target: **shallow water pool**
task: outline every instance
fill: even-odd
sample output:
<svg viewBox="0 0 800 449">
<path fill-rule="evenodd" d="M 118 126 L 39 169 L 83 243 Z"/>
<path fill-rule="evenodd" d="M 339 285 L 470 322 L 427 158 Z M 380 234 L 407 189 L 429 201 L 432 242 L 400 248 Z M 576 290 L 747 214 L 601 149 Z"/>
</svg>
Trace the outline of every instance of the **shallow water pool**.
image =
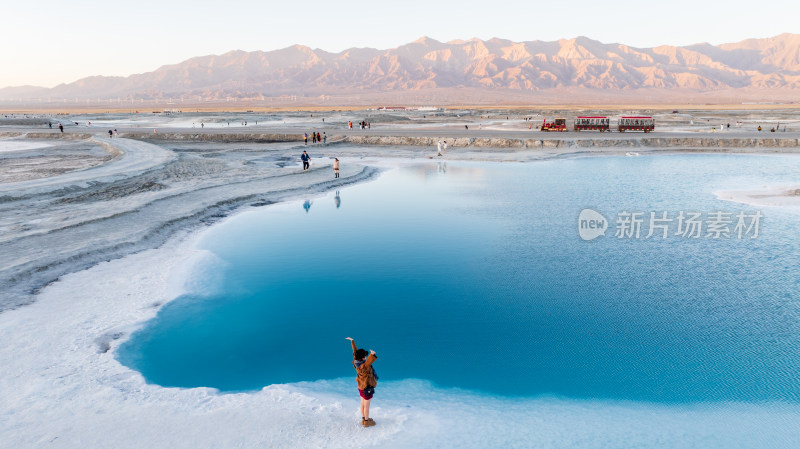
<svg viewBox="0 0 800 449">
<path fill-rule="evenodd" d="M 730 401 L 800 402 L 800 276 L 796 213 L 790 210 L 764 209 L 717 200 L 713 190 L 791 183 L 800 166 L 800 158 L 789 156 L 711 155 L 663 155 L 651 157 L 599 157 L 527 163 L 424 162 L 389 170 L 378 179 L 325 195 L 242 213 L 208 230 L 200 246 L 216 254 L 218 262 L 195 279 L 203 288 L 167 304 L 156 317 L 119 349 L 118 358 L 158 385 L 183 387 L 208 386 L 227 391 L 260 389 L 265 385 L 353 376 L 348 336 L 380 356 L 375 366 L 382 381 L 422 377 L 438 385 L 506 396 L 556 396 L 682 403 Z M 757 234 L 712 238 L 705 228 L 698 239 L 676 235 L 679 212 L 731 213 L 733 230 L 738 212 L 762 213 Z M 578 216 L 589 207 L 609 220 L 607 234 L 589 242 L 579 238 Z M 619 217 L 632 210 L 646 217 L 639 237 L 615 237 Z M 666 239 L 659 231 L 647 239 L 650 211 L 672 218 Z"/>
</svg>

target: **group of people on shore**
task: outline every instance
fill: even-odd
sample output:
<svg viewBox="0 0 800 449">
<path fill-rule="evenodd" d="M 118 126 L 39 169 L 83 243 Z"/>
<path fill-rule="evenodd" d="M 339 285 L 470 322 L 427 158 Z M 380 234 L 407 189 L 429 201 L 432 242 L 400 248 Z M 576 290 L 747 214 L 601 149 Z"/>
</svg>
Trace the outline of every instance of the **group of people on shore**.
<svg viewBox="0 0 800 449">
<path fill-rule="evenodd" d="M 762 125 L 758 125 L 756 129 L 759 132 L 765 131 L 769 128 L 769 132 L 781 132 L 780 123 L 778 125 L 770 128 L 762 127 Z M 729 122 L 727 125 L 720 125 L 719 130 L 723 131 L 726 129 L 730 129 L 731 126 Z M 742 128 L 742 122 L 736 122 L 735 127 Z M 783 132 L 786 132 L 786 127 L 784 124 Z M 716 129 L 712 127 L 712 133 Z"/>
<path fill-rule="evenodd" d="M 769 129 L 770 132 L 780 132 L 780 123 L 778 123 L 778 125 Z M 760 124 L 757 129 L 760 133 L 763 130 L 767 129 L 765 128 L 762 129 L 762 127 Z M 786 127 L 784 124 L 783 132 L 786 132 Z"/>
<path fill-rule="evenodd" d="M 359 125 L 361 129 L 371 129 L 371 123 L 364 121 L 362 121 L 357 124 Z M 351 121 L 348 122 L 349 129 L 353 129 L 353 122 Z"/>
<path fill-rule="evenodd" d="M 310 162 L 311 158 L 307 151 L 303 151 L 301 155 L 301 159 L 303 166 L 304 172 L 310 168 Z M 338 158 L 334 158 L 333 164 L 334 176 L 335 178 L 339 178 L 340 170 L 340 163 Z"/>
<path fill-rule="evenodd" d="M 326 144 L 327 142 L 327 136 L 325 132 L 324 131 L 321 135 L 319 132 L 312 132 L 311 135 L 313 144 L 320 143 Z M 304 133 L 304 144 L 307 145 L 309 136 L 308 133 Z"/>
</svg>

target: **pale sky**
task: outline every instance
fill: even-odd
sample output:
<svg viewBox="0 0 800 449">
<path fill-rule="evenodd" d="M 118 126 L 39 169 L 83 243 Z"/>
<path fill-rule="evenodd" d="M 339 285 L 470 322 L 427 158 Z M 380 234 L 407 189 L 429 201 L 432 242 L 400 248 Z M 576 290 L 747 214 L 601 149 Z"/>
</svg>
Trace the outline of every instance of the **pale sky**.
<svg viewBox="0 0 800 449">
<path fill-rule="evenodd" d="M 637 47 L 735 42 L 752 37 L 771 37 L 785 32 L 800 33 L 800 2 L 795 0 L 706 2 L 695 0 L 647 1 L 643 0 L 572 1 L 482 1 L 468 0 L 437 2 L 429 0 L 377 1 L 288 0 L 276 1 L 176 1 L 4 0 L 0 6 L 0 87 L 26 85 L 53 86 L 93 75 L 127 75 L 146 72 L 196 56 L 224 53 L 231 50 L 273 50 L 299 44 L 334 52 L 353 47 L 393 48 L 426 36 L 442 41 L 498 37 L 515 41 L 546 40 L 584 36 L 606 43 L 621 43 Z"/>
</svg>

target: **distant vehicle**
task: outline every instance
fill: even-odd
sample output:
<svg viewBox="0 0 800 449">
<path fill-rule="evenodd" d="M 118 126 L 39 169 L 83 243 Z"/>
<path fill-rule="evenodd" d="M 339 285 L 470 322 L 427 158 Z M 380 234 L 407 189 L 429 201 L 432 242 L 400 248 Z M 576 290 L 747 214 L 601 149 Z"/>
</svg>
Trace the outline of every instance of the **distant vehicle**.
<svg viewBox="0 0 800 449">
<path fill-rule="evenodd" d="M 566 119 L 562 118 L 555 118 L 553 122 L 547 122 L 545 118 L 541 127 L 540 126 L 540 131 L 552 132 L 563 132 L 567 131 L 566 123 Z"/>
<path fill-rule="evenodd" d="M 610 130 L 610 119 L 607 117 L 598 117 L 578 116 L 574 122 L 574 127 L 575 131 L 582 131 L 587 130 L 604 132 Z"/>
<path fill-rule="evenodd" d="M 619 132 L 632 131 L 642 131 L 646 133 L 654 131 L 655 121 L 652 117 L 621 117 L 618 122 L 618 128 Z"/>
</svg>

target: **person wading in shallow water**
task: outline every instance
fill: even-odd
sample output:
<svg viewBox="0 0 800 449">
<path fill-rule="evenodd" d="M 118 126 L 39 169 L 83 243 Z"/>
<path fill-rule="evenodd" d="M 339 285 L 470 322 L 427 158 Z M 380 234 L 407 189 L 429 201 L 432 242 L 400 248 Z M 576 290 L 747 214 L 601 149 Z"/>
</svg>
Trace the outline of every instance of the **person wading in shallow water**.
<svg viewBox="0 0 800 449">
<path fill-rule="evenodd" d="M 345 339 L 350 340 L 353 353 L 353 365 L 356 370 L 358 387 L 361 398 L 360 410 L 362 414 L 362 427 L 370 427 L 376 424 L 374 420 L 369 417 L 369 412 L 370 402 L 374 394 L 377 383 L 378 377 L 372 365 L 377 358 L 376 353 L 370 349 L 369 353 L 364 349 L 358 349 L 353 339 L 349 337 Z"/>
</svg>

